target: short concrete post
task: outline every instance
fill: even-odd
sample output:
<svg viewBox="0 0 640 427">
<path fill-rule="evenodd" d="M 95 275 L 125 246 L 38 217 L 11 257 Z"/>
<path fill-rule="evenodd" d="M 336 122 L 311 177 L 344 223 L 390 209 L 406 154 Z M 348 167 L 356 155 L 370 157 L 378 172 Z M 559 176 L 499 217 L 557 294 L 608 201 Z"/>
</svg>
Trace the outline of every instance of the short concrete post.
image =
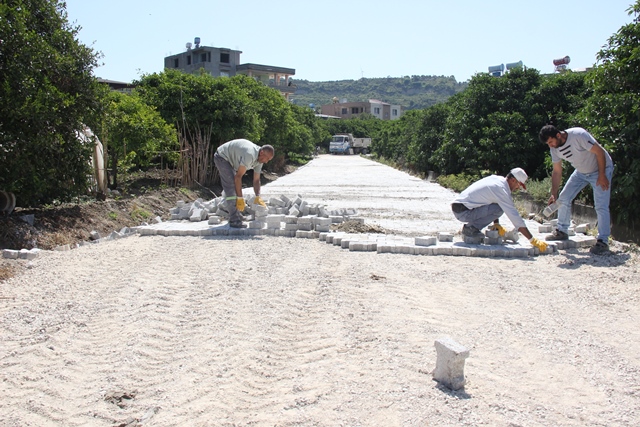
<svg viewBox="0 0 640 427">
<path fill-rule="evenodd" d="M 453 390 L 458 390 L 464 387 L 465 383 L 464 370 L 465 359 L 469 356 L 469 350 L 449 337 L 445 337 L 435 341 L 435 345 L 437 353 L 436 367 L 433 373 L 433 378 L 447 387 Z"/>
</svg>

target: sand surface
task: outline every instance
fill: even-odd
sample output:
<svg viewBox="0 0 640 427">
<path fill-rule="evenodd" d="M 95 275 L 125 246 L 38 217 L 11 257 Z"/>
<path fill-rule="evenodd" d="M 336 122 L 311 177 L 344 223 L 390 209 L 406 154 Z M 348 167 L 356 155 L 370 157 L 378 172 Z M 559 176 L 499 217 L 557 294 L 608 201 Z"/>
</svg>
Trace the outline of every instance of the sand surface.
<svg viewBox="0 0 640 427">
<path fill-rule="evenodd" d="M 43 252 L 21 274 L 0 285 L 0 425 L 5 426 L 528 426 L 632 426 L 640 424 L 640 274 L 637 254 L 616 243 L 611 256 L 593 256 L 585 249 L 562 250 L 558 254 L 517 259 L 406 255 L 353 252 L 316 240 L 265 236 L 246 238 L 134 236 L 62 252 Z M 321 183 L 336 189 L 328 205 L 363 204 L 358 208 L 379 223 L 397 218 L 399 230 L 412 220 L 416 231 L 433 227 L 429 221 L 449 221 L 440 205 L 454 196 L 439 187 L 359 158 L 328 156 L 264 188 L 264 195 L 282 193 L 300 179 L 299 193 L 322 199 L 327 193 L 315 192 L 307 174 L 338 164 L 373 169 L 368 181 L 398 179 L 383 197 L 384 182 L 371 183 L 371 192 L 381 205 L 363 203 L 367 190 L 345 184 L 341 189 L 328 178 Z M 466 386 L 454 392 L 432 380 L 436 359 L 434 340 L 447 336 L 471 350 L 465 365 Z M 434 212 L 408 202 L 423 196 Z"/>
</svg>

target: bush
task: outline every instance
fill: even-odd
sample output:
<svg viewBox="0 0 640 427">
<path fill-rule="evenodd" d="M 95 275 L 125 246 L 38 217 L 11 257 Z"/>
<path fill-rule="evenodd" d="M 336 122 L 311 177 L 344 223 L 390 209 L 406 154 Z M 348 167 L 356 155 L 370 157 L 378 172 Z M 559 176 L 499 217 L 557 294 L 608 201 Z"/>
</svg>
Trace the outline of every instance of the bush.
<svg viewBox="0 0 640 427">
<path fill-rule="evenodd" d="M 442 175 L 437 178 L 436 181 L 439 185 L 452 190 L 459 193 L 461 192 L 474 182 L 480 179 L 482 177 L 461 173 L 460 174 Z"/>
</svg>

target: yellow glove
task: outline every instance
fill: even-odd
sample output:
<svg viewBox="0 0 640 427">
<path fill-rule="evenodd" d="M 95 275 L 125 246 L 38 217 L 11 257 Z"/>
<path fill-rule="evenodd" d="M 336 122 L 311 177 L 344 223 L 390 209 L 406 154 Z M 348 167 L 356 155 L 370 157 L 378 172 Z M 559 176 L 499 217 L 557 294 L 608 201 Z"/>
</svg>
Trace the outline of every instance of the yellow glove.
<svg viewBox="0 0 640 427">
<path fill-rule="evenodd" d="M 506 233 L 506 229 L 499 224 L 495 223 L 489 227 L 490 230 L 494 230 L 498 231 L 499 235 L 502 237 L 504 237 Z"/>
<path fill-rule="evenodd" d="M 266 204 L 265 203 L 260 197 L 261 196 L 256 196 L 254 200 L 254 204 L 256 204 L 266 208 Z"/>
<path fill-rule="evenodd" d="M 238 211 L 243 212 L 245 209 L 245 201 L 243 197 L 237 197 L 236 202 L 236 207 Z"/>
<path fill-rule="evenodd" d="M 544 253 L 546 250 L 548 246 L 545 242 L 538 239 L 534 237 L 533 236 L 530 240 L 530 242 L 534 247 L 538 248 L 541 253 Z"/>
</svg>

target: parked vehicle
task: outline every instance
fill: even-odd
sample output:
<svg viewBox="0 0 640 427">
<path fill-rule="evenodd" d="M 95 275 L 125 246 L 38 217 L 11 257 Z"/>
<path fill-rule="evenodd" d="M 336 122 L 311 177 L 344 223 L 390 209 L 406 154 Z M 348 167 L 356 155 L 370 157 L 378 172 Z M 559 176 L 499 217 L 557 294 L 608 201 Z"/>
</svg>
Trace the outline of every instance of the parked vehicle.
<svg viewBox="0 0 640 427">
<path fill-rule="evenodd" d="M 352 134 L 348 133 L 343 133 L 334 135 L 330 143 L 329 150 L 331 154 L 366 154 L 369 152 L 369 148 L 371 144 L 371 138 L 354 138 Z"/>
</svg>

